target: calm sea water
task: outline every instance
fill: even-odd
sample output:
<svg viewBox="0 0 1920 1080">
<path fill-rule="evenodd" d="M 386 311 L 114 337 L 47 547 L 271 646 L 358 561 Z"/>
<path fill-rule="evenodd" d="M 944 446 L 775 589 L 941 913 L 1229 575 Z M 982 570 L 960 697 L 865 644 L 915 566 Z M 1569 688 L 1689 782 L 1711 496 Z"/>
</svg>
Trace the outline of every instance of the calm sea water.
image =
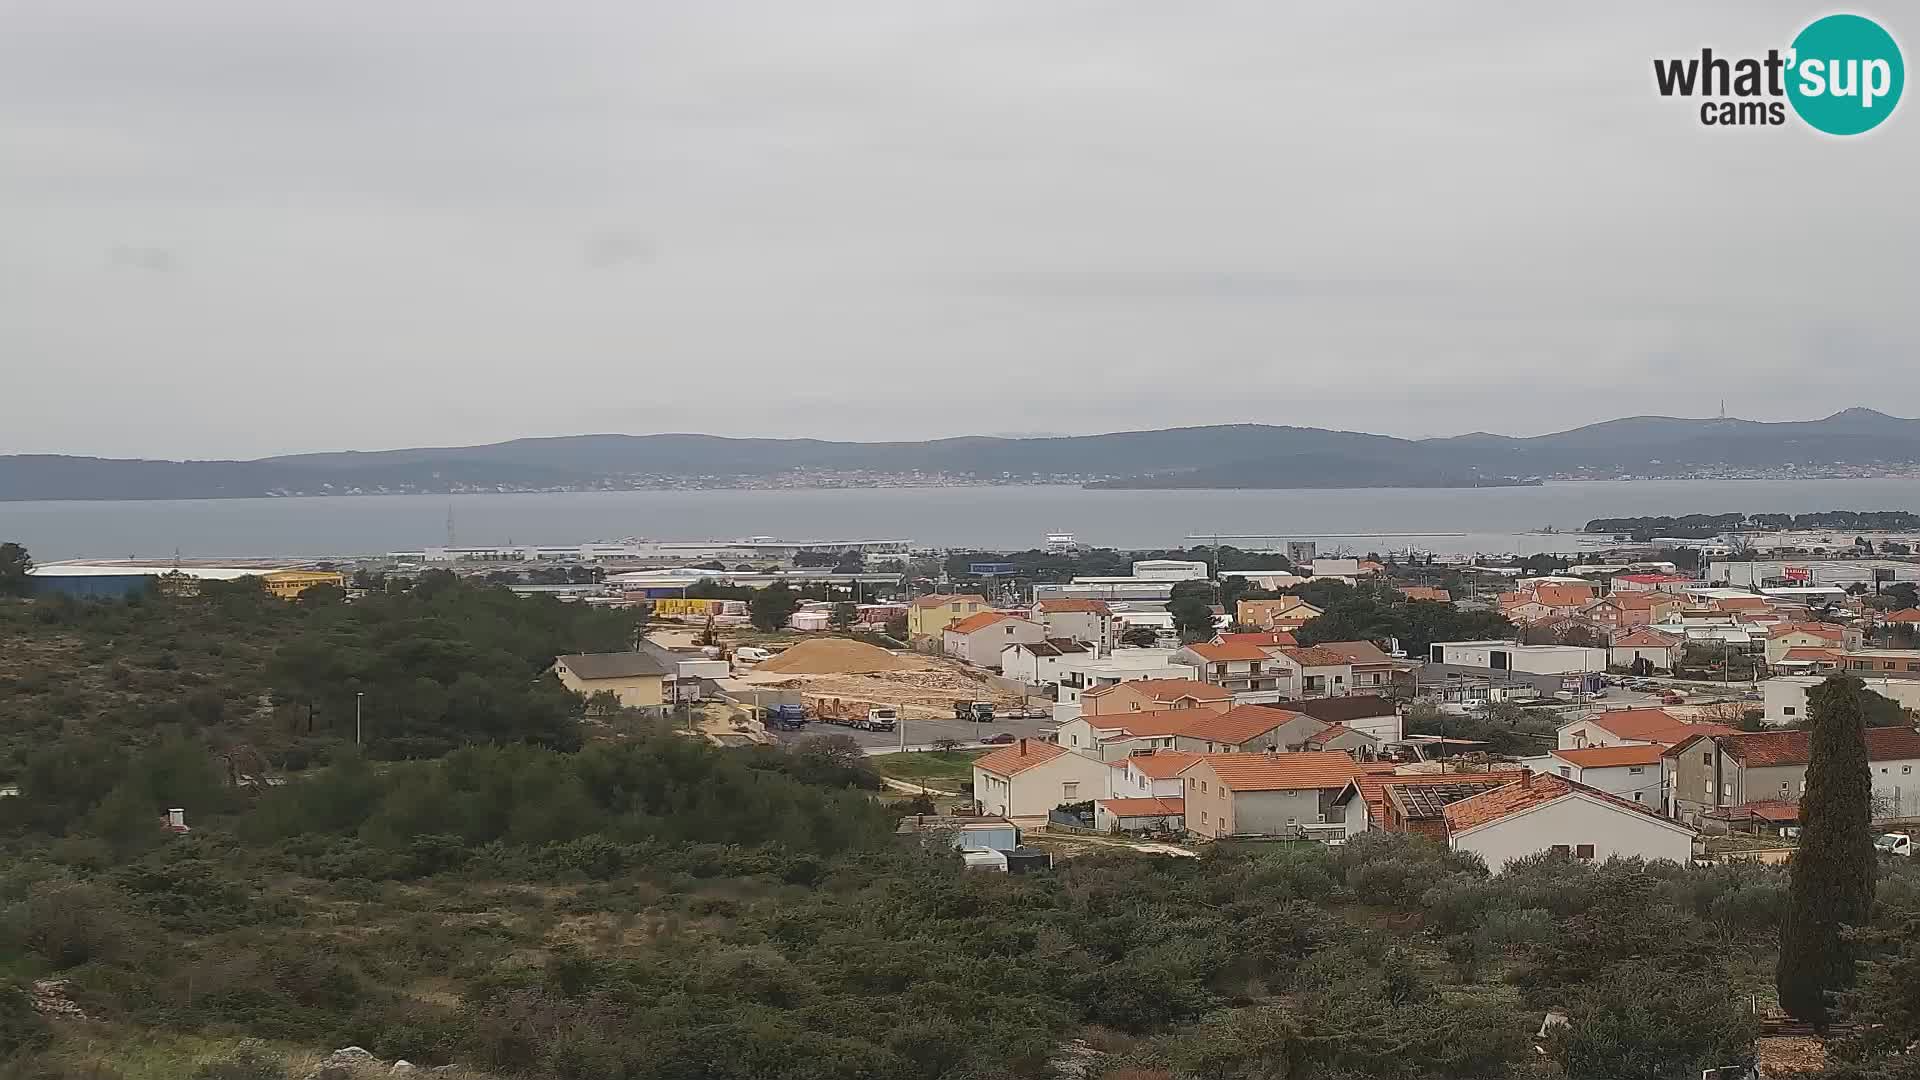
<svg viewBox="0 0 1920 1080">
<path fill-rule="evenodd" d="M 342 556 L 411 549 L 445 542 L 450 507 L 460 545 L 561 544 L 636 536 L 662 540 L 702 540 L 764 535 L 796 539 L 909 539 L 924 546 L 1020 549 L 1038 546 L 1048 531 L 1073 531 L 1084 544 L 1139 548 L 1180 547 L 1188 535 L 1267 534 L 1377 551 L 1412 547 L 1440 552 L 1577 551 L 1573 537 L 1541 533 L 1548 526 L 1567 532 L 1596 517 L 1712 512 L 1807 512 L 1836 509 L 1920 511 L 1920 482 L 1896 479 L 1805 481 L 1651 481 L 1562 483 L 1523 488 L 1270 491 L 1092 491 L 1068 487 L 1015 487 L 758 491 L 662 491 L 111 502 L 0 502 L 0 539 L 25 543 L 37 559 L 186 556 Z"/>
</svg>

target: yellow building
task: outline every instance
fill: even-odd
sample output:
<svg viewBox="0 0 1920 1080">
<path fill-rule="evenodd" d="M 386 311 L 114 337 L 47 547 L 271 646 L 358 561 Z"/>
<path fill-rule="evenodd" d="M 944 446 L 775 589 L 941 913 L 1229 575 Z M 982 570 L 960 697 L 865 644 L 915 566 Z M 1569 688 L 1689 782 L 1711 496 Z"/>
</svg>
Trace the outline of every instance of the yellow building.
<svg viewBox="0 0 1920 1080">
<path fill-rule="evenodd" d="M 954 621 L 991 609 L 986 597 L 976 594 L 933 594 L 915 599 L 907 611 L 909 640 L 927 638 L 940 639 L 947 626 Z"/>
<path fill-rule="evenodd" d="M 263 589 L 271 595 L 284 600 L 292 600 L 308 589 L 317 586 L 326 585 L 344 589 L 346 582 L 344 574 L 336 571 L 301 570 L 278 570 L 260 574 Z"/>
<path fill-rule="evenodd" d="M 589 697 L 604 691 L 613 693 L 624 708 L 658 708 L 666 703 L 665 681 L 673 673 L 649 652 L 636 652 L 578 654 L 556 657 L 552 670 L 567 689 Z"/>
</svg>

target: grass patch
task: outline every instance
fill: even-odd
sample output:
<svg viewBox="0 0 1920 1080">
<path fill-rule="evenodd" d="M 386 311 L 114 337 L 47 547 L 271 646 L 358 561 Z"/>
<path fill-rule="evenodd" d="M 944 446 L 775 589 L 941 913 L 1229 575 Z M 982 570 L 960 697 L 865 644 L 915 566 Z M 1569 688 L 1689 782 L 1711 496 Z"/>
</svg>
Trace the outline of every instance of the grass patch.
<svg viewBox="0 0 1920 1080">
<path fill-rule="evenodd" d="M 882 775 L 904 781 L 938 786 L 938 782 L 958 783 L 972 780 L 972 764 L 987 752 L 983 750 L 957 750 L 898 753 L 873 756 L 868 760 Z"/>
</svg>

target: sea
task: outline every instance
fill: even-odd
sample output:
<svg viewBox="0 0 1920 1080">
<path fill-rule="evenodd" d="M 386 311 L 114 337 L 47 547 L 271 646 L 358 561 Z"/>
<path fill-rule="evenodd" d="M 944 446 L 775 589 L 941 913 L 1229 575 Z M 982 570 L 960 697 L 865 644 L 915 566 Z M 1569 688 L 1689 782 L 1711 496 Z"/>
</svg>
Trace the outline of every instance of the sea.
<svg viewBox="0 0 1920 1080">
<path fill-rule="evenodd" d="M 1520 554 L 1582 551 L 1578 529 L 1591 518 L 1698 513 L 1798 513 L 1837 510 L 1920 510 L 1920 480 L 1880 479 L 1584 481 L 1504 488 L 1430 489 L 1110 491 L 1054 486 L 588 492 L 145 501 L 0 501 L 0 541 L 17 540 L 40 562 L 82 558 L 355 557 L 446 544 L 451 530 L 456 546 L 557 545 L 638 537 L 653 540 L 713 540 L 762 535 L 794 540 L 900 539 L 928 548 L 1018 550 L 1040 547 L 1047 533 L 1072 532 L 1082 544 L 1135 549 L 1174 548 L 1203 542 L 1262 548 L 1290 540 L 1317 540 L 1322 551 Z"/>
</svg>

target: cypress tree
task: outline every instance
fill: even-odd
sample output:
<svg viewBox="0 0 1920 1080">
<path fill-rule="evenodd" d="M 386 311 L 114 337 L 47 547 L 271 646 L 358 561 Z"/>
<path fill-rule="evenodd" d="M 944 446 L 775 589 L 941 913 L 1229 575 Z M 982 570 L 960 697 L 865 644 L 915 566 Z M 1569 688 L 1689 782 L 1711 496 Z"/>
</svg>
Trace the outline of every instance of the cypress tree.
<svg viewBox="0 0 1920 1080">
<path fill-rule="evenodd" d="M 1870 917 L 1877 858 L 1870 826 L 1871 774 L 1865 743 L 1864 685 L 1847 675 L 1834 675 L 1809 692 L 1811 749 L 1800 813 L 1801 841 L 1790 867 L 1790 898 L 1782 926 L 1776 981 L 1781 1006 L 1788 1014 L 1824 1028 L 1829 1018 L 1830 994 L 1850 987 L 1854 977 L 1854 949 L 1842 936 L 1842 928 L 1866 925 Z"/>
</svg>

